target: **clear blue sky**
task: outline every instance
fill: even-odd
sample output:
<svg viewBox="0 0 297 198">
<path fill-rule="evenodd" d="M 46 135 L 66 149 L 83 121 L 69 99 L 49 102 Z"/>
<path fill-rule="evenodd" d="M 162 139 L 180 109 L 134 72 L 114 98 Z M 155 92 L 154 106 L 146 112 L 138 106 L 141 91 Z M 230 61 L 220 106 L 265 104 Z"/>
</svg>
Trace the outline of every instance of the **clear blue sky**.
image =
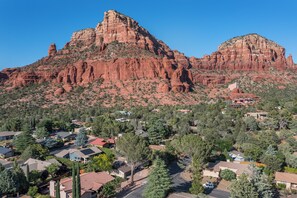
<svg viewBox="0 0 297 198">
<path fill-rule="evenodd" d="M 219 44 L 232 37 L 249 33 L 257 33 L 277 42 L 287 49 L 287 55 L 292 54 L 297 61 L 297 0 L 251 0 L 247 1 L 239 0 L 118 0 L 0 0 L 0 70 L 6 67 L 22 66 L 33 62 L 47 55 L 48 46 L 52 42 L 56 43 L 59 50 L 68 41 L 74 31 L 95 26 L 102 20 L 104 11 L 115 9 L 135 19 L 159 39 L 164 41 L 172 48 L 183 52 L 188 56 L 200 57 L 216 50 Z"/>
</svg>

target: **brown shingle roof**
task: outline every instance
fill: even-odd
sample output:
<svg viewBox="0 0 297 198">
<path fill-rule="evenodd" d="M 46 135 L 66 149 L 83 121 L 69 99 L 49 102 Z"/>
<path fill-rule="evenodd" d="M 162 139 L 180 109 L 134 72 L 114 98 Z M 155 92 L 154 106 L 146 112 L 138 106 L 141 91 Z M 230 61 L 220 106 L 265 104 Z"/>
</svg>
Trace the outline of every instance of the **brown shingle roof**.
<svg viewBox="0 0 297 198">
<path fill-rule="evenodd" d="M 14 136 L 19 134 L 22 132 L 14 132 L 10 131 L 6 131 L 4 132 L 0 132 L 0 137 L 10 136 Z"/>
<path fill-rule="evenodd" d="M 276 172 L 275 175 L 275 180 L 278 181 L 290 183 L 294 183 L 297 184 L 297 174 L 289 173 L 280 172 Z"/>
<path fill-rule="evenodd" d="M 220 162 L 216 164 L 213 168 L 215 172 L 219 172 L 221 170 L 225 169 L 229 169 L 234 170 L 234 171 L 237 175 L 241 175 L 241 174 L 245 173 L 249 175 L 251 174 L 251 170 L 249 169 L 249 165 L 247 164 L 243 164 L 230 162 L 220 161 Z"/>
<path fill-rule="evenodd" d="M 82 174 L 80 175 L 81 187 L 82 191 L 85 191 L 92 190 L 96 191 L 102 187 L 102 186 L 111 181 L 115 179 L 112 176 L 105 172 L 101 172 L 97 173 L 95 172 L 91 172 L 89 173 Z M 72 190 L 72 178 L 66 178 L 62 180 L 61 181 L 61 185 L 65 188 L 61 188 L 61 190 L 68 191 Z"/>
</svg>

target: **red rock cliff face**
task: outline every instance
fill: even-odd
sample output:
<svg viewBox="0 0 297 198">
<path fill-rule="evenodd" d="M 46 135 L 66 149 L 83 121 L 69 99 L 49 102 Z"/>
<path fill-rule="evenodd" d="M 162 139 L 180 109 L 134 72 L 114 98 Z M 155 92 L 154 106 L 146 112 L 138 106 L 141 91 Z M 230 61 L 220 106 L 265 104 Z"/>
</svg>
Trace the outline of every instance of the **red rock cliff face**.
<svg viewBox="0 0 297 198">
<path fill-rule="evenodd" d="M 4 73 L 0 72 L 0 82 L 5 80 L 8 79 L 8 75 Z"/>
<path fill-rule="evenodd" d="M 48 51 L 48 56 L 54 56 L 57 52 L 56 45 L 55 44 L 51 44 Z"/>
<path fill-rule="evenodd" d="M 171 51 L 169 47 L 154 37 L 134 20 L 126 16 L 115 11 L 109 11 L 104 14 L 104 18 L 102 22 L 98 24 L 96 28 L 91 28 L 79 31 L 73 34 L 70 42 L 66 44 L 64 48 L 57 52 L 55 44 L 50 45 L 48 52 L 49 56 L 34 64 L 18 70 L 9 75 L 9 79 L 6 83 L 15 86 L 23 86 L 32 83 L 38 83 L 46 81 L 50 81 L 54 83 L 60 83 L 76 85 L 82 85 L 101 78 L 106 82 L 123 81 L 137 79 L 160 79 L 160 83 L 167 83 L 168 90 L 172 90 L 178 92 L 185 92 L 190 90 L 192 85 L 192 76 L 189 70 L 189 62 L 183 54 L 175 51 Z"/>
<path fill-rule="evenodd" d="M 220 45 L 218 51 L 210 55 L 205 56 L 200 59 L 192 59 L 191 63 L 195 68 L 213 70 L 223 70 L 227 69 L 236 70 L 252 70 L 257 71 L 266 70 L 272 67 L 282 70 L 287 68 L 292 63 L 287 63 L 285 55 L 285 49 L 279 45 L 274 42 L 267 39 L 257 34 L 249 34 L 244 36 L 236 37 L 227 41 Z"/>
<path fill-rule="evenodd" d="M 63 89 L 57 90 L 57 95 L 61 94 L 65 91 L 70 91 L 73 85 L 84 85 L 102 78 L 104 83 L 115 83 L 119 81 L 141 80 L 145 81 L 154 80 L 158 82 L 157 90 L 163 93 L 168 91 L 181 92 L 186 92 L 190 91 L 195 83 L 200 83 L 207 86 L 227 83 L 231 81 L 230 77 L 217 73 L 211 72 L 214 70 L 261 71 L 265 71 L 272 67 L 279 70 L 283 70 L 287 68 L 295 68 L 293 59 L 290 55 L 286 60 L 285 53 L 285 49 L 279 45 L 257 34 L 251 34 L 234 38 L 225 42 L 219 47 L 218 51 L 199 59 L 194 57 L 190 58 L 179 52 L 171 50 L 167 45 L 153 36 L 145 29 L 138 24 L 135 20 L 112 10 L 104 13 L 104 20 L 94 28 L 90 28 L 79 31 L 73 33 L 71 39 L 62 49 L 57 51 L 55 44 L 49 45 L 48 56 L 28 66 L 22 68 L 5 70 L 0 73 L 0 81 L 6 85 L 15 87 L 20 86 L 25 86 L 32 83 L 36 83 L 49 82 L 55 84 L 63 84 Z"/>
</svg>

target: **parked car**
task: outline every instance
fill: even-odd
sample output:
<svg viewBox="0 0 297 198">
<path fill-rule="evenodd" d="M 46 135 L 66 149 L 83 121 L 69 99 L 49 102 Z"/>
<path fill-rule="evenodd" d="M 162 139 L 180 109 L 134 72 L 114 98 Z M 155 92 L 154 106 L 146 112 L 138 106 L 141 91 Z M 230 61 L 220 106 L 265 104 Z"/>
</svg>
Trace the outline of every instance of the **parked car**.
<svg viewBox="0 0 297 198">
<path fill-rule="evenodd" d="M 214 189 L 215 187 L 214 183 L 210 182 L 207 182 L 203 184 L 203 187 L 209 189 Z"/>
</svg>

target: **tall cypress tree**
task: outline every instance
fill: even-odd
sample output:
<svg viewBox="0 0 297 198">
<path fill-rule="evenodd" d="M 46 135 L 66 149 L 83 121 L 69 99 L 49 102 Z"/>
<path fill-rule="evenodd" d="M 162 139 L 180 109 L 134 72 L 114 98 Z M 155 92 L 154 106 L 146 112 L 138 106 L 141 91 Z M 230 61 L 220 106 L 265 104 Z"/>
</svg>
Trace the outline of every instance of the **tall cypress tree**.
<svg viewBox="0 0 297 198">
<path fill-rule="evenodd" d="M 29 169 L 29 165 L 27 163 L 26 166 L 25 173 L 24 173 L 28 182 L 30 182 L 29 177 L 29 171 L 30 173 Z"/>
<path fill-rule="evenodd" d="M 202 180 L 202 173 L 201 173 L 202 171 L 201 164 L 198 160 L 194 159 L 193 160 L 193 179 L 190 190 L 190 193 L 198 195 L 199 193 L 203 193 L 204 189 L 203 185 L 201 184 Z"/>
<path fill-rule="evenodd" d="M 76 170 L 75 165 L 73 162 L 72 169 L 72 198 L 76 198 Z"/>
<path fill-rule="evenodd" d="M 78 162 L 76 165 L 76 175 L 77 173 L 76 178 L 76 198 L 80 198 L 81 194 L 81 190 L 80 175 L 80 170 Z"/>
<path fill-rule="evenodd" d="M 170 188 L 171 182 L 171 178 L 170 178 L 168 170 L 164 162 L 164 161 L 159 158 L 157 158 L 154 162 L 154 166 L 151 172 L 150 173 L 148 180 L 148 184 L 144 192 L 144 197 L 147 198 L 165 198 Z"/>
<path fill-rule="evenodd" d="M 60 181 L 58 180 L 56 184 L 56 185 L 55 192 L 56 190 L 55 196 L 56 198 L 60 198 Z"/>
</svg>

